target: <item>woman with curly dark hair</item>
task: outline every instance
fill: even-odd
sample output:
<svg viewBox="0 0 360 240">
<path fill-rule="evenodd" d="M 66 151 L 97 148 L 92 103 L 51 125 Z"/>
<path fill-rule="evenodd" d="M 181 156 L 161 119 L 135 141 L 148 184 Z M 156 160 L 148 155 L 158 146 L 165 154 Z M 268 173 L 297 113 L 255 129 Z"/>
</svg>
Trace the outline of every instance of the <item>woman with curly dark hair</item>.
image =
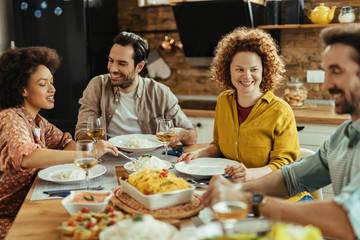
<svg viewBox="0 0 360 240">
<path fill-rule="evenodd" d="M 279 168 L 296 160 L 300 149 L 298 139 L 295 119 L 291 108 L 286 102 L 274 95 L 273 91 L 281 84 L 284 78 L 285 68 L 284 62 L 278 52 L 278 48 L 272 37 L 262 30 L 240 27 L 223 37 L 218 44 L 211 67 L 212 76 L 217 84 L 227 89 L 219 95 L 216 108 L 213 139 L 210 145 L 200 150 L 184 154 L 177 161 L 184 161 L 188 163 L 192 160 L 201 157 L 224 157 L 240 162 L 226 168 L 224 173 L 228 174 L 235 181 L 247 181 L 259 178 Z"/>
<path fill-rule="evenodd" d="M 0 240 L 5 237 L 39 169 L 58 164 L 70 163 L 74 161 L 74 151 L 59 151 L 63 150 L 74 150 L 75 143 L 69 133 L 64 133 L 38 114 L 41 109 L 52 109 L 55 102 L 54 98 L 55 92 L 53 74 L 60 64 L 60 59 L 55 50 L 44 47 L 29 47 L 27 48 L 16 48 L 8 50 L 0 56 L 0 163 Z M 100 140 L 96 146 L 100 156 L 108 152 L 117 155 L 116 149 L 111 143 Z"/>
</svg>

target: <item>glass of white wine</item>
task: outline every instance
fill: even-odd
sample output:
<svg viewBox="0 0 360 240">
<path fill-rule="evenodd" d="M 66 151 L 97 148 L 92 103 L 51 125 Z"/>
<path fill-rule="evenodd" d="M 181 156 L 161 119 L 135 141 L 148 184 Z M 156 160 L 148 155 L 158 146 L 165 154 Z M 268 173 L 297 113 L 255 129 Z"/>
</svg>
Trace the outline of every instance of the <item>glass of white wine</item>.
<svg viewBox="0 0 360 240">
<path fill-rule="evenodd" d="M 170 142 L 174 139 L 175 139 L 175 130 L 173 122 L 171 119 L 159 119 L 157 123 L 157 127 L 156 134 L 157 139 L 162 142 L 165 148 L 165 160 L 167 160 L 168 150 L 168 146 Z"/>
<path fill-rule="evenodd" d="M 91 117 L 88 117 L 87 126 L 87 135 L 91 137 L 95 142 L 95 143 L 105 135 L 105 123 L 103 118 L 101 117 L 97 118 L 93 116 L 89 116 Z"/>
<path fill-rule="evenodd" d="M 248 214 L 248 206 L 246 202 L 242 201 L 222 201 L 213 205 L 212 208 L 217 219 L 221 224 L 222 225 L 223 235 L 223 239 L 227 239 L 227 238 L 232 232 L 238 220 L 241 219 L 246 218 Z"/>
<path fill-rule="evenodd" d="M 85 171 L 86 181 L 86 188 L 88 191 L 89 187 L 89 183 L 88 178 L 89 174 L 89 170 L 93 167 L 98 163 L 98 161 L 96 157 L 97 153 L 94 141 L 90 140 L 80 140 L 76 142 L 75 150 L 75 154 L 74 161 L 75 165 L 81 168 Z"/>
</svg>

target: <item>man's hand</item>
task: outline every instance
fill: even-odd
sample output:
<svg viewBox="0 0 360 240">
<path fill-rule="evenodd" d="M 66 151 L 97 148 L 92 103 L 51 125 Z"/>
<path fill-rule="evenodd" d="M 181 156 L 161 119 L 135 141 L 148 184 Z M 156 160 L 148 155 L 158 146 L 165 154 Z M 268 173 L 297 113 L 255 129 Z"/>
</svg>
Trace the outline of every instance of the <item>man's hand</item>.
<svg viewBox="0 0 360 240">
<path fill-rule="evenodd" d="M 214 176 L 213 176 L 209 184 L 207 192 L 204 194 L 202 198 L 205 206 L 210 207 L 214 205 L 215 203 L 223 201 L 243 201 L 247 203 L 248 203 L 248 194 L 240 191 L 239 189 L 239 185 L 233 183 L 227 179 L 220 175 L 216 175 Z"/>
<path fill-rule="evenodd" d="M 181 142 L 184 145 L 189 145 L 196 144 L 197 139 L 197 135 L 195 130 L 193 129 L 187 129 L 175 127 L 175 139 L 170 142 L 169 145 L 170 147 L 174 147 L 175 146 L 179 143 Z"/>
</svg>

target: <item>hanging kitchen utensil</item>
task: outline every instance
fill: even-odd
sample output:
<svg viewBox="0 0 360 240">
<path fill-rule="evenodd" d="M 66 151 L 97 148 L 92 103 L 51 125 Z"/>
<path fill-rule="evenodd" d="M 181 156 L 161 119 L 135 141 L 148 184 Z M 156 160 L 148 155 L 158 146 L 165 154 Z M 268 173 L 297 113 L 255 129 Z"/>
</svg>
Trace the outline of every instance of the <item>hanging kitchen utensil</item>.
<svg viewBox="0 0 360 240">
<path fill-rule="evenodd" d="M 171 70 L 164 60 L 160 55 L 158 51 L 155 49 L 150 52 L 148 60 L 148 64 L 146 65 L 148 72 L 148 73 L 151 78 L 155 78 L 158 77 L 162 79 L 166 79 L 170 77 L 171 73 Z"/>
</svg>

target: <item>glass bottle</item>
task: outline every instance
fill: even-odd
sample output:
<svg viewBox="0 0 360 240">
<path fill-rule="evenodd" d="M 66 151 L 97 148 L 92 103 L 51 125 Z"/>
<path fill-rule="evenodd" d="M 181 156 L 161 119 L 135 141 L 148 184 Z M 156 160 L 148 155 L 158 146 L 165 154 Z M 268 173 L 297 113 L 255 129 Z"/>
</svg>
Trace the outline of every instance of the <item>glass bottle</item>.
<svg viewBox="0 0 360 240">
<path fill-rule="evenodd" d="M 340 23 L 351 23 L 355 21 L 355 17 L 354 10 L 353 8 L 349 6 L 344 6 L 346 7 L 342 7 L 339 14 L 338 19 Z"/>
<path fill-rule="evenodd" d="M 286 87 L 284 90 L 284 100 L 289 103 L 290 106 L 295 107 L 299 107 L 303 106 L 305 101 L 307 97 L 307 90 L 303 83 L 298 81 L 298 78 L 293 78 L 292 76 L 290 81 L 286 83 Z"/>
</svg>

